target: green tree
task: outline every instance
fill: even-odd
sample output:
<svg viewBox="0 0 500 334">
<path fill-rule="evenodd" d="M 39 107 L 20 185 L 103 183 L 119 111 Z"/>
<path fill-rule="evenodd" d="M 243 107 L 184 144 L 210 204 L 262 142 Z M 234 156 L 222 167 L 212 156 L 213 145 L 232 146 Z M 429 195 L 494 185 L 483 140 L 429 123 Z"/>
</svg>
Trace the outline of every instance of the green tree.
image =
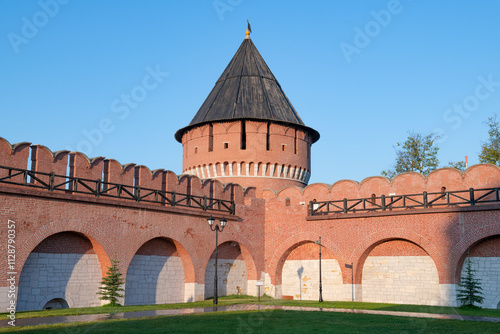
<svg viewBox="0 0 500 334">
<path fill-rule="evenodd" d="M 466 165 L 464 161 L 460 161 L 456 162 L 450 161 L 446 167 L 452 167 L 461 170 L 462 172 L 465 171 L 466 167 Z"/>
<path fill-rule="evenodd" d="M 459 288 L 459 292 L 457 293 L 457 297 L 463 307 L 468 307 L 475 308 L 479 306 L 473 305 L 476 303 L 481 304 L 484 299 L 480 282 L 480 280 L 475 278 L 475 272 L 477 271 L 472 268 L 472 263 L 468 254 L 467 259 L 467 265 L 466 269 L 465 276 L 461 277 Z"/>
<path fill-rule="evenodd" d="M 487 141 L 482 143 L 481 152 L 479 155 L 479 161 L 482 163 L 488 163 L 495 164 L 500 167 L 500 136 L 499 123 L 497 120 L 497 115 L 494 116 L 487 119 L 489 120 L 485 122 L 489 127 L 488 133 L 489 137 Z"/>
<path fill-rule="evenodd" d="M 404 143 L 399 143 L 394 147 L 397 155 L 395 164 L 393 170 L 386 170 L 382 171 L 381 175 L 391 178 L 401 173 L 410 172 L 414 171 L 426 175 L 437 168 L 439 164 L 437 156 L 439 149 L 435 141 L 440 137 L 432 133 L 426 136 L 411 131 L 407 139 Z"/>
<path fill-rule="evenodd" d="M 124 280 L 120 272 L 118 266 L 119 262 L 120 261 L 116 260 L 116 256 L 111 260 L 113 264 L 109 267 L 105 277 L 102 278 L 100 290 L 97 294 L 101 295 L 100 300 L 106 300 L 110 302 L 106 305 L 113 306 L 121 306 L 118 302 L 118 298 L 122 298 L 125 296 L 119 292 L 125 291 L 121 286 L 124 284 Z"/>
</svg>

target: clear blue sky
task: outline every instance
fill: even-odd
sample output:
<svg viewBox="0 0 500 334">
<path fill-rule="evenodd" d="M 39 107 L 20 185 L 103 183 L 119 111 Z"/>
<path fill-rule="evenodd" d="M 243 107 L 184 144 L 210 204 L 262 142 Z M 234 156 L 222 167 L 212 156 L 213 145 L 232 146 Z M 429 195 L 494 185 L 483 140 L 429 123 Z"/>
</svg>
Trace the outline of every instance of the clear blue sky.
<svg viewBox="0 0 500 334">
<path fill-rule="evenodd" d="M 67 1 L 59 0 L 26 1 L 2 0 L 0 4 L 0 113 L 0 135 L 13 143 L 24 141 L 45 145 L 53 151 L 67 149 L 85 151 L 90 157 L 103 156 L 127 163 L 144 164 L 152 169 L 165 168 L 180 174 L 182 167 L 182 147 L 173 137 L 175 132 L 189 123 L 243 40 L 248 17 L 252 26 L 252 39 L 305 123 L 320 132 L 321 138 L 312 148 L 312 177 L 310 183 L 321 182 L 330 184 L 342 179 L 362 180 L 392 166 L 395 159 L 394 144 L 405 140 L 410 130 L 426 134 L 436 130 L 442 134 L 439 156 L 442 165 L 468 157 L 471 164 L 477 163 L 481 142 L 487 139 L 486 118 L 500 112 L 500 1 L 471 1 L 284 1 L 229 0 L 211 1 Z M 122 96 L 132 94 L 136 98 L 127 102 Z M 93 133 L 93 143 L 84 135 Z"/>
</svg>

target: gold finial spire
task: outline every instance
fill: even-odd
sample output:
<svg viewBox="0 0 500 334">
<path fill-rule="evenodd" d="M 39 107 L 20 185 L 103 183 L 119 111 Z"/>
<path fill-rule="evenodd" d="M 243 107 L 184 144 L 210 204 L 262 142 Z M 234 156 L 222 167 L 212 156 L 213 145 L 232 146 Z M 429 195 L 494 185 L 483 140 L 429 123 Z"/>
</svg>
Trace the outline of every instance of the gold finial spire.
<svg viewBox="0 0 500 334">
<path fill-rule="evenodd" d="M 246 34 L 245 40 L 246 39 L 250 39 L 250 36 L 249 36 L 252 31 L 251 32 L 251 27 L 249 23 L 249 21 L 247 18 L 247 27 L 245 35 Z"/>
</svg>

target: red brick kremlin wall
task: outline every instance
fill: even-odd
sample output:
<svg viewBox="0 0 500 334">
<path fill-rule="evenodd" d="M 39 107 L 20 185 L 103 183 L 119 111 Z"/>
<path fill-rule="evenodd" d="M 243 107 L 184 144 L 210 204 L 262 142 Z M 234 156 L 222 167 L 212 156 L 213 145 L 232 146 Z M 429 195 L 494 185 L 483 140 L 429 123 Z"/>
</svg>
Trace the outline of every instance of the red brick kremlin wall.
<svg viewBox="0 0 500 334">
<path fill-rule="evenodd" d="M 464 173 L 452 168 L 439 169 L 425 177 L 416 173 L 401 174 L 391 181 L 382 177 L 368 178 L 359 183 L 345 180 L 332 184 L 313 184 L 304 188 L 293 186 L 275 190 L 264 190 L 262 186 L 247 189 L 235 184 L 224 184 L 216 180 L 202 180 L 195 176 L 177 175 L 167 170 L 150 171 L 146 166 L 122 165 L 115 160 L 102 158 L 90 159 L 78 152 L 52 152 L 44 146 L 25 143 L 13 145 L 0 138 L 0 165 L 58 174 L 82 177 L 118 183 L 193 194 L 236 201 L 236 216 L 213 214 L 218 221 L 223 215 L 229 223 L 219 237 L 219 244 L 237 244 L 241 253 L 222 248 L 221 255 L 231 258 L 242 257 L 247 266 L 249 280 L 261 280 L 267 274 L 271 285 L 278 286 L 282 282 L 281 271 L 286 259 L 316 259 L 314 242 L 321 235 L 325 258 L 337 259 L 342 273 L 342 283 L 352 283 L 350 266 L 353 262 L 354 283 L 361 284 L 364 262 L 369 255 L 430 256 L 436 265 L 440 284 L 452 284 L 457 282 L 462 264 L 468 250 L 472 249 L 474 256 L 498 256 L 500 228 L 500 206 L 496 204 L 465 208 L 448 207 L 365 214 L 343 214 L 316 216 L 308 216 L 308 203 L 313 200 L 322 201 L 396 194 L 410 194 L 441 191 L 443 187 L 448 191 L 495 187 L 500 186 L 500 169 L 492 165 L 478 165 L 471 167 Z M 199 209 L 171 207 L 160 203 L 146 203 L 74 193 L 70 187 L 62 193 L 1 183 L 0 188 L 0 222 L 16 221 L 16 270 L 20 272 L 29 254 L 46 246 L 52 239 L 55 243 L 75 232 L 70 238 L 85 238 L 99 258 L 103 274 L 115 253 L 120 263 L 121 272 L 125 273 L 134 255 L 144 252 L 158 242 L 169 245 L 182 259 L 186 283 L 204 284 L 207 264 L 214 251 L 214 232 L 210 231 L 206 219 L 212 214 Z M 8 271 L 5 260 L 0 267 L 0 287 L 7 287 L 6 276 Z M 272 160 L 270 155 L 269 162 L 280 161 L 310 169 L 303 160 Z M 7 242 L 1 242 L 0 251 L 7 255 Z M 1 228 L 0 239 L 7 240 L 6 228 Z M 0 177 L 8 176 L 6 170 L 0 170 Z M 301 147 L 301 151 L 308 145 L 306 140 Z M 28 161 L 30 148 L 32 161 Z M 22 180 L 22 176 L 16 176 L 16 180 Z"/>
</svg>

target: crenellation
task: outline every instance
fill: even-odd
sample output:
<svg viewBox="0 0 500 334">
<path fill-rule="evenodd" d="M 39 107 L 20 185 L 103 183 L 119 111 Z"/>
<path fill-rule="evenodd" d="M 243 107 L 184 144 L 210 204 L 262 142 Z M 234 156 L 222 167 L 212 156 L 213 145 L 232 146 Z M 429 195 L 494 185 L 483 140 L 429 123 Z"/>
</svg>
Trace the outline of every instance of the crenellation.
<svg viewBox="0 0 500 334">
<path fill-rule="evenodd" d="M 169 191 L 173 191 L 178 188 L 179 180 L 179 176 L 178 176 L 172 171 L 168 170 L 164 170 L 164 173 L 163 178 L 165 183 L 166 184 L 162 185 L 162 190 Z"/>
<path fill-rule="evenodd" d="M 384 196 L 408 194 L 417 194 L 425 191 L 429 193 L 441 193 L 444 187 L 446 191 L 468 190 L 471 186 L 476 189 L 498 187 L 500 176 L 500 168 L 494 165 L 480 164 L 469 167 L 468 171 L 473 170 L 474 174 L 469 172 L 462 175 L 458 170 L 450 168 L 445 168 L 439 169 L 430 174 L 427 178 L 420 174 L 416 173 L 406 173 L 396 176 L 392 181 L 384 177 L 378 176 L 370 177 L 366 178 L 359 183 L 352 180 L 341 180 L 336 182 L 330 186 L 326 184 L 312 184 L 305 187 L 303 192 L 306 198 L 308 193 L 320 194 L 322 195 L 313 197 L 320 197 L 324 200 L 340 200 L 344 198 L 370 198 L 373 194 L 377 197 Z M 286 167 L 281 173 L 279 165 L 276 174 L 282 173 L 282 175 L 286 175 Z M 476 177 L 475 173 L 482 175 L 482 177 Z M 305 174 L 309 172 L 308 171 L 299 172 Z"/>
<path fill-rule="evenodd" d="M 14 144 L 11 145 L 6 139 L 0 137 L 0 166 L 10 167 L 15 168 L 26 170 L 28 163 L 28 158 L 30 153 L 30 149 L 31 143 L 25 142 Z M 23 175 L 17 175 L 19 176 L 12 177 L 9 181 L 16 182 L 23 182 Z M 8 169 L 0 169 L 0 178 L 10 175 Z M 15 187 L 15 185 L 5 185 Z"/>
<path fill-rule="evenodd" d="M 441 191 L 441 188 L 444 187 L 449 191 L 457 190 L 461 190 L 463 186 L 464 175 L 461 171 L 455 168 L 445 167 L 436 170 L 428 174 L 426 181 L 428 185 L 427 187 L 428 191 L 433 192 L 437 192 Z"/>
<path fill-rule="evenodd" d="M 469 188 L 479 188 L 478 185 L 479 184 L 484 188 L 493 187 L 498 185 L 498 180 L 500 177 L 500 167 L 490 164 L 480 164 L 469 167 L 464 173 L 465 185 Z"/>
<path fill-rule="evenodd" d="M 134 167 L 135 185 L 144 188 L 156 190 L 166 191 L 166 181 L 165 177 L 166 177 L 164 169 L 158 169 L 151 171 L 148 167 L 141 165 Z M 151 196 L 146 199 L 153 200 L 152 194 Z M 141 193 L 142 197 L 146 193 Z M 164 202 L 164 200 L 161 201 Z"/>
<path fill-rule="evenodd" d="M 102 180 L 103 174 L 104 157 L 98 157 L 89 159 L 86 155 L 80 152 L 69 152 L 70 158 L 70 176 L 84 179 L 93 180 Z"/>
<path fill-rule="evenodd" d="M 257 192 L 255 187 L 248 187 L 244 189 L 244 197 L 247 198 L 256 198 L 257 196 Z"/>
<path fill-rule="evenodd" d="M 196 178 L 198 177 L 186 174 L 183 174 L 178 177 L 178 182 L 176 186 L 172 191 L 174 191 L 177 193 L 190 195 L 192 194 L 191 189 L 191 180 L 192 178 Z"/>
<path fill-rule="evenodd" d="M 69 151 L 58 151 L 54 152 L 42 145 L 31 145 L 31 171 L 43 173 L 53 173 L 57 175 L 67 175 L 68 155 Z M 31 182 L 36 185 L 43 184 L 40 182 L 49 183 L 49 176 L 47 175 L 38 174 L 36 177 L 41 180 L 41 182 L 32 178 Z M 55 182 L 57 183 L 66 181 L 59 178 Z"/>
<path fill-rule="evenodd" d="M 358 198 L 366 198 L 371 197 L 374 193 L 377 197 L 383 194 L 398 193 L 392 189 L 389 181 L 387 178 L 380 176 L 372 176 L 374 177 L 369 177 L 362 180 L 358 187 Z"/>
<path fill-rule="evenodd" d="M 226 192 L 224 189 L 224 185 L 218 180 L 212 179 L 214 180 L 210 180 L 210 182 L 212 189 L 213 198 L 221 199 L 229 201 L 231 200 L 230 192 Z"/>
<path fill-rule="evenodd" d="M 47 187 L 53 182 L 53 184 L 58 184 L 66 181 L 66 177 L 51 177 L 49 174 L 53 173 L 59 175 L 66 175 L 67 165 L 67 155 L 69 151 L 64 151 L 52 152 L 46 147 L 42 145 L 31 145 L 31 171 L 36 173 L 34 176 L 30 177 L 30 183 L 36 186 Z"/>
<path fill-rule="evenodd" d="M 203 188 L 203 180 L 197 177 L 192 177 L 190 178 L 191 184 L 191 190 L 190 194 L 195 196 L 199 196 L 201 197 L 205 196 L 209 197 L 209 194 L 206 193 L 206 189 Z M 207 188 L 210 189 L 210 187 Z"/>
<path fill-rule="evenodd" d="M 135 164 L 130 164 L 122 165 L 117 161 L 113 159 L 105 159 L 103 162 L 103 190 L 111 189 L 106 192 L 112 196 L 122 195 L 122 190 L 115 186 L 115 184 L 119 184 L 131 187 L 134 186 L 134 168 Z"/>
</svg>

